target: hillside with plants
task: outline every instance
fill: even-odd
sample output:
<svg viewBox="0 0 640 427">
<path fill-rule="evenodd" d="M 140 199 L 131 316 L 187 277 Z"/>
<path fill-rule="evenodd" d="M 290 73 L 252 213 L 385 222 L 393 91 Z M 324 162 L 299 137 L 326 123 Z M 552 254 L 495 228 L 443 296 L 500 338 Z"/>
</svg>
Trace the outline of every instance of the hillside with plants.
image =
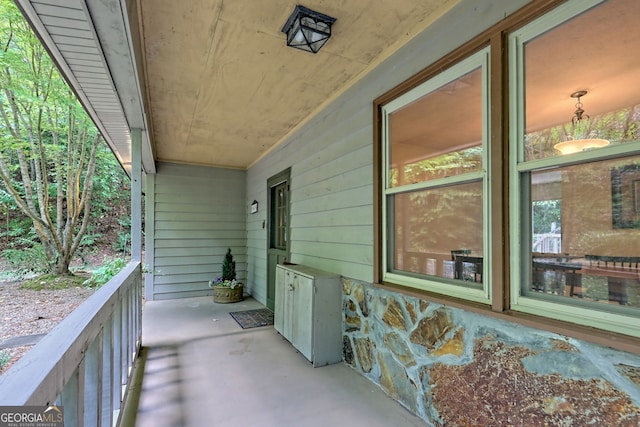
<svg viewBox="0 0 640 427">
<path fill-rule="evenodd" d="M 0 212 L 3 224 L 0 233 L 0 252 L 6 269 L 18 275 L 37 274 L 70 275 L 72 264 L 84 263 L 98 251 L 108 248 L 124 254 L 128 245 L 129 214 L 127 210 L 129 203 L 128 178 L 96 127 L 13 2 L 9 0 L 0 0 L 0 125 Z"/>
<path fill-rule="evenodd" d="M 130 253 L 130 200 L 129 179 L 102 136 L 15 5 L 11 0 L 0 0 L 0 137 L 0 374 L 4 371 L 61 320 L 125 265 Z"/>
</svg>

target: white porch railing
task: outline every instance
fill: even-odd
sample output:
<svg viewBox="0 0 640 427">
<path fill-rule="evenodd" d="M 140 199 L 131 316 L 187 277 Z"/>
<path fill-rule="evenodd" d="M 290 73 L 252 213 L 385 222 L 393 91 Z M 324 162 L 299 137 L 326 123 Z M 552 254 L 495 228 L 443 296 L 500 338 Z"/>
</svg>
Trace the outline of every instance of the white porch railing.
<svg viewBox="0 0 640 427">
<path fill-rule="evenodd" d="M 141 263 L 136 261 L 129 264 L 60 323 L 0 378 L 0 406 L 57 405 L 64 407 L 64 425 L 69 426 L 111 426 L 115 424 L 134 361 L 138 353 L 141 335 L 142 281 Z"/>
<path fill-rule="evenodd" d="M 533 238 L 533 242 L 532 252 L 549 253 L 562 253 L 561 240 L 561 233 L 544 233 L 542 234 L 534 234 Z"/>
</svg>

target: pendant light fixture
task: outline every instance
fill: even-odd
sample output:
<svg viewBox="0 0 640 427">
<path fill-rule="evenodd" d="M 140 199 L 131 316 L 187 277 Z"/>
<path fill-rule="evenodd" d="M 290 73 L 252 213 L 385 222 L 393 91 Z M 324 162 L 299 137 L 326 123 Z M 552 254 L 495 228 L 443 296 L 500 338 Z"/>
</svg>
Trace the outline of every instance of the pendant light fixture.
<svg viewBox="0 0 640 427">
<path fill-rule="evenodd" d="M 581 139 L 572 139 L 554 145 L 554 148 L 564 154 L 571 154 L 594 148 L 600 148 L 609 145 L 609 141 L 603 139 L 583 138 Z M 574 133 L 576 129 L 581 133 L 584 132 L 590 118 L 582 107 L 581 97 L 585 96 L 588 92 L 586 90 L 582 90 L 571 93 L 570 97 L 578 99 L 575 105 L 576 109 L 572 118 Z"/>
</svg>

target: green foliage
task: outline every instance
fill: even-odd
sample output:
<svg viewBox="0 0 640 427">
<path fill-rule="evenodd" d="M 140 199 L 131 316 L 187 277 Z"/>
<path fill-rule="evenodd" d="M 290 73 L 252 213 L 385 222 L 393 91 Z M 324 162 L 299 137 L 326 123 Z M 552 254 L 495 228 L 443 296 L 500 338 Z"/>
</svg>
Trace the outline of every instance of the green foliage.
<svg viewBox="0 0 640 427">
<path fill-rule="evenodd" d="M 0 233 L 0 237 L 7 237 L 12 239 L 13 246 L 24 246 L 25 241 L 30 245 L 36 237 L 33 227 L 32 222 L 26 218 L 22 217 L 15 217 L 8 220 Z"/>
<path fill-rule="evenodd" d="M 10 362 L 11 358 L 9 352 L 2 350 L 4 351 L 0 351 L 0 371 Z"/>
<path fill-rule="evenodd" d="M 107 146 L 102 143 L 98 130 L 20 12 L 12 1 L 0 0 L 0 113 L 0 188 L 13 199 L 13 204 L 32 221 L 34 230 L 43 246 L 51 270 L 63 274 L 68 272 L 69 263 L 81 243 L 82 235 L 86 232 L 90 216 L 101 218 L 103 210 L 92 210 L 94 187 L 98 189 L 98 201 L 109 200 L 119 202 L 124 172 Z M 100 170 L 104 175 L 94 183 L 95 170 Z"/>
<path fill-rule="evenodd" d="M 125 232 L 123 231 L 119 231 L 117 240 L 113 244 L 114 250 L 121 252 L 125 254 L 129 252 L 130 240 L 130 231 Z"/>
<path fill-rule="evenodd" d="M 118 222 L 124 230 L 119 232 L 117 240 L 113 244 L 114 250 L 121 252 L 125 255 L 129 252 L 131 240 L 131 231 L 130 233 L 131 225 L 131 220 L 129 216 L 127 216 L 118 218 Z"/>
<path fill-rule="evenodd" d="M 235 268 L 236 264 L 231 253 L 231 249 L 229 248 L 225 256 L 222 267 L 222 279 L 223 281 L 236 279 L 236 273 Z"/>
<path fill-rule="evenodd" d="M 96 166 L 96 170 L 94 180 L 94 190 L 92 202 L 92 216 L 99 219 L 104 213 L 109 211 L 111 206 L 122 206 L 128 208 L 130 199 L 129 179 L 113 154 L 106 145 L 102 145 L 97 153 Z"/>
<path fill-rule="evenodd" d="M 102 234 L 98 233 L 85 233 L 82 237 L 82 239 L 80 245 L 82 247 L 90 247 L 96 244 L 102 236 Z"/>
<path fill-rule="evenodd" d="M 112 260 L 108 261 L 102 266 L 94 271 L 92 276 L 88 279 L 83 282 L 83 286 L 99 288 L 106 283 L 121 270 L 126 266 L 126 260 L 122 258 L 117 258 Z"/>
<path fill-rule="evenodd" d="M 533 227 L 533 233 L 536 234 L 550 233 L 552 230 L 552 224 L 555 224 L 555 229 L 559 229 L 561 225 L 562 214 L 561 209 L 561 200 L 546 200 L 542 201 L 535 201 L 532 203 Z"/>
<path fill-rule="evenodd" d="M 49 271 L 50 267 L 42 244 L 38 243 L 33 243 L 32 246 L 28 246 L 22 249 L 5 249 L 2 253 L 4 259 L 9 262 L 12 267 L 13 275 L 18 278 L 22 278 L 30 274 L 37 274 Z"/>
</svg>

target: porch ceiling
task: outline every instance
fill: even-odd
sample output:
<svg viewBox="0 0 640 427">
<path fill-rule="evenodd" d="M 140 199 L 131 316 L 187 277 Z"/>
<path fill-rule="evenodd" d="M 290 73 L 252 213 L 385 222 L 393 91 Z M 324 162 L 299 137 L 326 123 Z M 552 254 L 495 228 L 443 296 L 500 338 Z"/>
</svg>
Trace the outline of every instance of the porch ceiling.
<svg viewBox="0 0 640 427">
<path fill-rule="evenodd" d="M 458 2 L 460 0 L 398 0 L 381 2 L 377 0 L 306 0 L 303 5 L 338 19 L 332 28 L 332 37 L 319 53 L 314 54 L 287 47 L 282 27 L 298 2 L 294 0 L 233 0 L 17 0 L 24 13 L 40 35 L 123 164 L 130 164 L 130 128 L 142 129 L 143 165 L 146 172 L 153 172 L 155 161 L 247 168 L 352 84 Z"/>
<path fill-rule="evenodd" d="M 155 161 L 208 165 L 246 169 L 371 70 L 462 0 L 351 0 L 305 0 L 305 6 L 336 18 L 331 38 L 317 55 L 287 47 L 281 28 L 298 2 L 294 0 L 16 0 L 83 102 L 125 168 L 131 169 L 131 129 L 140 129 L 143 167 L 146 173 L 155 173 Z M 575 104 L 567 95 L 577 90 L 588 89 L 587 105 L 590 115 L 635 103 L 636 74 L 638 57 L 626 52 L 640 32 L 605 31 L 587 15 L 555 32 L 538 51 L 531 49 L 529 64 L 543 64 L 527 82 L 527 91 L 539 95 L 527 100 L 528 129 L 538 129 L 568 120 Z M 634 18 L 617 10 L 633 0 L 610 1 L 607 28 L 634 28 L 625 21 Z M 585 57 L 584 40 L 573 40 L 574 26 L 587 29 L 589 52 L 601 58 L 596 67 Z M 409 147 L 419 132 L 421 140 L 443 140 L 440 135 L 427 139 L 420 127 L 406 126 L 405 144 Z M 449 114 L 433 121 L 460 132 L 465 123 Z M 568 79 L 557 78 L 569 57 L 577 72 L 564 74 Z M 454 111 L 461 99 L 451 99 L 451 105 L 440 104 L 440 112 Z"/>
</svg>

